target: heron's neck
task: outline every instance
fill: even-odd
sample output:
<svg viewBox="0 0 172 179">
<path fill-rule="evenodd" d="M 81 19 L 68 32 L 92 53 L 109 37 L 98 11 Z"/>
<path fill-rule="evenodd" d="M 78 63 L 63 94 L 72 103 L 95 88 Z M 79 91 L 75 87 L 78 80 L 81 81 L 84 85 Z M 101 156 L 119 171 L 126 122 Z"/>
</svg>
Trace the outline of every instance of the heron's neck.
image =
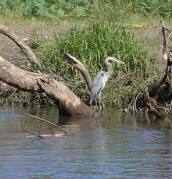
<svg viewBox="0 0 172 179">
<path fill-rule="evenodd" d="M 105 62 L 106 66 L 106 70 L 107 68 L 106 74 L 109 76 L 111 76 L 113 71 L 112 65 L 107 61 Z"/>
</svg>

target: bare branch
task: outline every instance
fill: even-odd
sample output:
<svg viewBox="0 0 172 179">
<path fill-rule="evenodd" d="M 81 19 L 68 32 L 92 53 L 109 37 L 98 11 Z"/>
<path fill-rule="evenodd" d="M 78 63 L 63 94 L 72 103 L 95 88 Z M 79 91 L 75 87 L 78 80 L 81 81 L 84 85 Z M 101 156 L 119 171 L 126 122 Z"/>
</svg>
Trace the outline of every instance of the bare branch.
<svg viewBox="0 0 172 179">
<path fill-rule="evenodd" d="M 167 60 L 168 57 L 167 52 L 167 44 L 166 33 L 165 35 L 166 29 L 165 24 L 163 20 L 164 19 L 161 19 L 161 23 L 162 35 L 162 45 L 163 59 L 166 60 Z"/>
<path fill-rule="evenodd" d="M 32 52 L 31 48 L 27 45 L 26 45 L 24 41 L 17 36 L 14 32 L 9 30 L 6 26 L 2 25 L 0 25 L 0 33 L 10 38 L 12 41 L 16 43 L 16 44 L 22 51 L 27 58 L 32 64 L 36 64 L 40 66 L 40 64 L 37 58 L 33 52 Z"/>
<path fill-rule="evenodd" d="M 168 46 L 167 42 L 166 33 L 167 30 L 170 31 L 169 29 L 165 27 L 165 23 L 164 23 L 163 19 L 161 19 L 162 33 L 162 47 L 163 57 L 167 62 L 166 70 L 165 74 L 160 83 L 168 82 L 172 83 L 170 82 L 172 78 L 172 50 L 170 49 L 168 49 L 167 44 Z"/>
<path fill-rule="evenodd" d="M 91 88 L 92 82 L 92 79 L 88 70 L 81 62 L 71 55 L 67 53 L 65 53 L 64 56 L 66 60 L 67 60 L 70 65 L 71 65 L 79 71 L 80 71 L 81 74 L 85 80 L 88 88 L 90 92 Z"/>
</svg>

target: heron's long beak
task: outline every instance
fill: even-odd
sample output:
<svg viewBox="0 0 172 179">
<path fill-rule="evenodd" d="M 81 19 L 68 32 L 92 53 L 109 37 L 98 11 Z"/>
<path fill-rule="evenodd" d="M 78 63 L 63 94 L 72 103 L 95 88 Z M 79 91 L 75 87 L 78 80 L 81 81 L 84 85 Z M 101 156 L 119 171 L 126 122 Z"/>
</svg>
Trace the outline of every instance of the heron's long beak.
<svg viewBox="0 0 172 179">
<path fill-rule="evenodd" d="M 119 60 L 115 58 L 114 57 L 113 61 L 118 63 L 125 64 L 125 63 L 120 60 Z"/>
</svg>

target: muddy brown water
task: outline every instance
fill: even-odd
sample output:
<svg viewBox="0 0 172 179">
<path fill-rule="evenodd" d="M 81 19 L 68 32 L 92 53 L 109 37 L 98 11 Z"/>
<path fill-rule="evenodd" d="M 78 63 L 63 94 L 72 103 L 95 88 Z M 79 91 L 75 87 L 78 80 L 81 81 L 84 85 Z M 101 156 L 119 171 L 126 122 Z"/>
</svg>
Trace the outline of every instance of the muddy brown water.
<svg viewBox="0 0 172 179">
<path fill-rule="evenodd" d="M 0 179 L 41 178 L 42 179 L 71 178 L 81 178 L 88 179 L 93 178 L 97 179 L 116 178 L 144 178 L 172 178 L 172 130 L 156 126 L 151 126 L 141 122 L 137 122 L 137 119 L 127 114 L 108 112 L 101 121 L 95 121 L 90 124 L 90 120 L 83 120 L 64 118 L 58 118 L 58 113 L 57 109 L 51 108 L 34 108 L 30 109 L 22 108 L 0 108 Z M 25 112 L 39 116 L 52 122 L 63 124 L 73 135 L 67 136 L 56 137 L 41 139 L 23 131 L 25 130 L 34 131 L 39 128 L 40 133 L 45 134 L 49 133 L 52 130 L 50 126 L 34 119 L 21 115 L 20 112 Z"/>
</svg>

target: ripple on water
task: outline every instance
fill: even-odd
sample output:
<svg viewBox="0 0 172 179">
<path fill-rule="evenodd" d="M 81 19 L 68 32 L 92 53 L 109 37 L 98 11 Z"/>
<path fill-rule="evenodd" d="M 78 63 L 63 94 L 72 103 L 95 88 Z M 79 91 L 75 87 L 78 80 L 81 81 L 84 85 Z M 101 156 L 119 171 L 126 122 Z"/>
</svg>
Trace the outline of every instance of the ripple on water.
<svg viewBox="0 0 172 179">
<path fill-rule="evenodd" d="M 162 129 L 148 128 L 140 125 L 136 126 L 124 123 L 116 125 L 116 123 L 110 123 L 107 121 L 103 121 L 103 125 L 87 126 L 82 127 L 73 135 L 56 139 L 41 140 L 37 138 L 28 138 L 22 131 L 23 126 L 26 127 L 25 122 L 28 126 L 34 125 L 33 120 L 30 124 L 25 118 L 20 118 L 16 115 L 11 115 L 10 111 L 8 111 L 9 115 L 0 114 L 0 178 L 49 178 L 94 178 L 98 179 L 111 178 L 172 178 L 172 135 L 170 130 Z"/>
</svg>

